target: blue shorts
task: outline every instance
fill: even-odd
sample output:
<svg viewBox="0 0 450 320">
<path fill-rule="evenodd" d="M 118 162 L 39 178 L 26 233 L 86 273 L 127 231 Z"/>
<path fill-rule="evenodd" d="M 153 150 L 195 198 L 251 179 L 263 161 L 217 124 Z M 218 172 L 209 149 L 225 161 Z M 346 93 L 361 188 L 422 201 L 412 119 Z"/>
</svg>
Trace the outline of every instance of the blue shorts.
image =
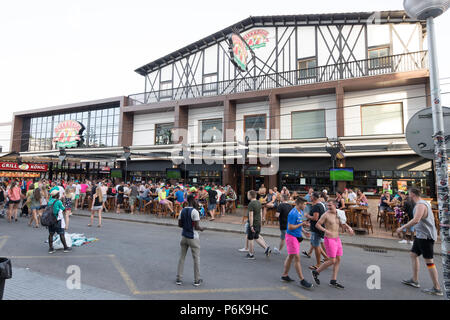
<svg viewBox="0 0 450 320">
<path fill-rule="evenodd" d="M 415 232 L 415 226 L 411 226 L 411 227 L 407 229 L 404 229 L 403 232 L 407 232 L 408 230 L 409 229 L 410 232 L 413 233 Z"/>
<path fill-rule="evenodd" d="M 315 247 L 319 247 L 322 240 L 322 239 L 319 234 L 315 232 L 311 232 L 311 239 L 310 237 L 311 246 Z"/>
<path fill-rule="evenodd" d="M 216 208 L 216 204 L 208 204 L 208 210 L 211 211 L 215 210 Z"/>
</svg>

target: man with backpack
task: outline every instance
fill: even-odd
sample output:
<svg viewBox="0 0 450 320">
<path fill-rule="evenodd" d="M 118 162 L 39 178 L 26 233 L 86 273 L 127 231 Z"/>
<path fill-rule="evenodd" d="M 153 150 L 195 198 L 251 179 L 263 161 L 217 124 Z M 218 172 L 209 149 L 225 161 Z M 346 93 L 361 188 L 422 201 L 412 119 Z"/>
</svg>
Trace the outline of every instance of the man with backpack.
<svg viewBox="0 0 450 320">
<path fill-rule="evenodd" d="M 178 269 L 176 281 L 177 286 L 182 284 L 182 279 L 185 259 L 188 249 L 191 248 L 191 252 L 194 260 L 194 281 L 193 285 L 199 287 L 203 281 L 200 277 L 200 245 L 199 236 L 197 231 L 203 231 L 206 229 L 199 226 L 200 217 L 197 203 L 192 194 L 189 194 L 187 200 L 188 204 L 180 213 L 178 222 L 178 226 L 183 229 L 181 243 L 180 241 L 181 251 L 178 265 Z"/>
<path fill-rule="evenodd" d="M 65 238 L 65 222 L 63 214 L 65 208 L 59 198 L 60 194 L 59 190 L 56 189 L 51 192 L 51 197 L 46 208 L 40 223 L 48 227 L 49 233 L 49 239 L 48 237 L 49 245 L 49 255 L 55 252 L 53 245 L 53 238 L 55 233 L 59 234 L 62 243 L 64 248 L 64 252 L 69 252 L 72 250 L 67 246 Z"/>
</svg>

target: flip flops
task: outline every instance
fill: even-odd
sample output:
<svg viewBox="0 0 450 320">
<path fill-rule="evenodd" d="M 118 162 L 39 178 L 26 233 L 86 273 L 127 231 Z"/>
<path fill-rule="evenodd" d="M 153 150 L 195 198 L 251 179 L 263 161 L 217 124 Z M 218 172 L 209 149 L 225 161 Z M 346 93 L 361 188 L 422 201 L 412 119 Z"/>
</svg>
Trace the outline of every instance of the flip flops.
<svg viewBox="0 0 450 320">
<path fill-rule="evenodd" d="M 315 266 L 309 266 L 309 269 L 312 270 L 316 270 L 319 268 Z"/>
</svg>

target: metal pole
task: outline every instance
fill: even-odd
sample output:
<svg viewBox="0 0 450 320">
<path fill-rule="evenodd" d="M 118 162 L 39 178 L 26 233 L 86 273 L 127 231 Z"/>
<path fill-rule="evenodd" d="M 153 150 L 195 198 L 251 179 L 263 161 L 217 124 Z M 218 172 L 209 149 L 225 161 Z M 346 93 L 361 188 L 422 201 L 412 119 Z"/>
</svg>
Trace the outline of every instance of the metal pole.
<svg viewBox="0 0 450 320">
<path fill-rule="evenodd" d="M 447 301 L 450 297 L 450 256 L 449 215 L 450 201 L 449 196 L 448 169 L 446 147 L 442 107 L 441 105 L 440 88 L 435 35 L 434 17 L 427 18 L 430 79 L 432 107 L 433 132 L 433 136 L 435 147 L 435 164 L 436 182 L 437 186 L 436 191 L 439 210 L 439 218 L 441 226 L 441 241 L 443 268 L 444 289 Z"/>
</svg>

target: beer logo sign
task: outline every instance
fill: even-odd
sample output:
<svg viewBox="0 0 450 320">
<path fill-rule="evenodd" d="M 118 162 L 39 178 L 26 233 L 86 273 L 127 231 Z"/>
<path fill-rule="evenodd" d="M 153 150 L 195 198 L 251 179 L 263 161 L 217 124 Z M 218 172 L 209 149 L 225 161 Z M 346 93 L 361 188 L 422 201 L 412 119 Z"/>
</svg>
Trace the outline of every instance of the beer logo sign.
<svg viewBox="0 0 450 320">
<path fill-rule="evenodd" d="M 82 133 L 85 128 L 83 124 L 77 121 L 73 120 L 67 120 L 59 123 L 55 128 L 55 135 L 54 142 L 56 142 L 56 148 L 71 148 L 78 147 L 83 141 Z"/>
<path fill-rule="evenodd" d="M 251 49 L 255 49 L 265 47 L 268 42 L 269 42 L 268 36 L 269 32 L 263 29 L 257 29 L 249 32 L 243 36 L 243 38 L 247 43 Z"/>
</svg>

